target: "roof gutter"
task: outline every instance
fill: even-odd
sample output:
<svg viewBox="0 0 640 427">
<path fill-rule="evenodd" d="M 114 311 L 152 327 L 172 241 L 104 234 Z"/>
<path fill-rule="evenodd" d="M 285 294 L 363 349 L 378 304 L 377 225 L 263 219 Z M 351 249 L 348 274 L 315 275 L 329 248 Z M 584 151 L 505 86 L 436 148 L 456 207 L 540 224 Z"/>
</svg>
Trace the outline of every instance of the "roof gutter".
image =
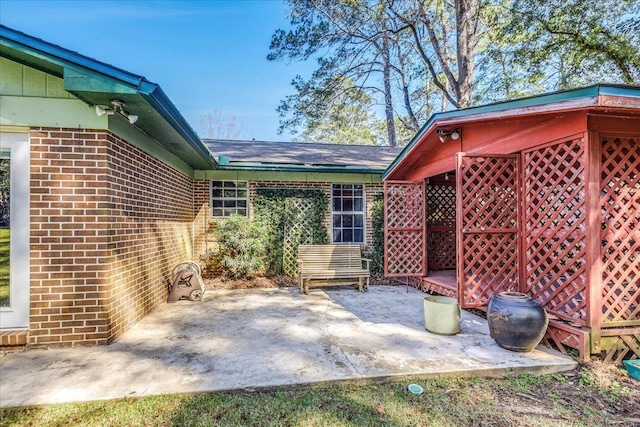
<svg viewBox="0 0 640 427">
<path fill-rule="evenodd" d="M 110 77 L 131 86 L 138 87 L 141 81 L 149 82 L 143 77 L 129 72 L 69 50 L 2 25 L 0 25 L 0 39 L 2 43 L 8 47 L 28 51 L 29 54 L 40 59 L 50 61 L 52 56 L 57 59 L 56 64 L 62 67 L 69 64 L 73 64 Z"/>
<path fill-rule="evenodd" d="M 160 113 L 163 117 L 189 145 L 192 149 L 208 162 L 211 167 L 218 168 L 218 163 L 211 153 L 188 123 L 183 117 L 175 106 L 164 92 L 159 85 L 144 80 L 138 88 L 139 94 L 155 109 Z"/>
<path fill-rule="evenodd" d="M 162 90 L 158 84 L 149 81 L 145 78 L 61 47 L 4 26 L 0 25 L 0 44 L 16 50 L 21 50 L 37 58 L 54 63 L 62 68 L 73 66 L 79 66 L 83 68 L 121 82 L 131 87 L 162 116 L 165 121 L 181 136 L 188 145 L 212 167 L 217 168 L 218 164 L 210 152 L 168 97 Z"/>
<path fill-rule="evenodd" d="M 257 163 L 244 163 L 240 164 L 218 164 L 218 170 L 232 170 L 255 171 L 269 171 L 292 172 L 313 172 L 336 173 L 353 173 L 376 174 L 378 175 L 383 173 L 385 169 L 359 168 L 332 166 L 315 166 L 293 165 L 268 165 Z"/>
</svg>

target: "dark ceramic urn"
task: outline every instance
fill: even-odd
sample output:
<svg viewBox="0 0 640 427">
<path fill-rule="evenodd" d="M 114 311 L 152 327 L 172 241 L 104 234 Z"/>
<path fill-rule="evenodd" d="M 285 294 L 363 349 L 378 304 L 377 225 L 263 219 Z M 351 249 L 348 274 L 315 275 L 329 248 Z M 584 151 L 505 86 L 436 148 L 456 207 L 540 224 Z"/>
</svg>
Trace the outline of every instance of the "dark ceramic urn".
<svg viewBox="0 0 640 427">
<path fill-rule="evenodd" d="M 514 292 L 502 292 L 491 297 L 488 306 L 488 323 L 491 336 L 500 347 L 517 352 L 530 352 L 539 344 L 545 333 L 548 322 L 547 314 L 542 306 L 526 294 Z"/>
</svg>

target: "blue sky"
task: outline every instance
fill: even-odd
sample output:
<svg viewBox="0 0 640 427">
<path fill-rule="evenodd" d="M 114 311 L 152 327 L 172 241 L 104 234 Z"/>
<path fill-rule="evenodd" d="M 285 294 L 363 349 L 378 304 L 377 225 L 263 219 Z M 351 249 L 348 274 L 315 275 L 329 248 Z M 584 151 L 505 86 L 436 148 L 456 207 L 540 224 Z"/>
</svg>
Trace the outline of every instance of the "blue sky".
<svg viewBox="0 0 640 427">
<path fill-rule="evenodd" d="M 288 28 L 287 3 L 279 0 L 193 1 L 62 1 L 0 0 L 0 22 L 4 25 L 145 77 L 159 84 L 194 128 L 198 129 L 198 118 L 210 111 L 220 111 L 224 115 L 234 116 L 245 127 L 245 137 L 261 140 L 291 140 L 291 135 L 277 135 L 278 116 L 275 110 L 281 100 L 293 91 L 290 83 L 297 73 L 308 78 L 315 64 L 272 62 L 266 60 L 271 36 L 277 28 Z"/>
</svg>

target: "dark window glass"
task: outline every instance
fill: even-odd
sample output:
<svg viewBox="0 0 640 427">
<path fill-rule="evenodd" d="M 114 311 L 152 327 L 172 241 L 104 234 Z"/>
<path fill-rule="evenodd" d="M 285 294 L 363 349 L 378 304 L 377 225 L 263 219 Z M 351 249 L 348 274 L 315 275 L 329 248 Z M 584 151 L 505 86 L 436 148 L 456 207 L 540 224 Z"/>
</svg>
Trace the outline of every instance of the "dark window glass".
<svg viewBox="0 0 640 427">
<path fill-rule="evenodd" d="M 364 198 L 364 187 L 360 184 L 333 184 L 332 189 L 332 211 L 333 243 L 340 243 L 353 242 L 358 243 L 364 243 L 364 217 L 365 213 Z"/>
<path fill-rule="evenodd" d="M 237 183 L 232 181 L 212 181 L 211 199 L 212 217 L 227 217 L 235 213 L 246 216 L 248 213 L 248 192 L 247 181 L 238 181 Z"/>
</svg>

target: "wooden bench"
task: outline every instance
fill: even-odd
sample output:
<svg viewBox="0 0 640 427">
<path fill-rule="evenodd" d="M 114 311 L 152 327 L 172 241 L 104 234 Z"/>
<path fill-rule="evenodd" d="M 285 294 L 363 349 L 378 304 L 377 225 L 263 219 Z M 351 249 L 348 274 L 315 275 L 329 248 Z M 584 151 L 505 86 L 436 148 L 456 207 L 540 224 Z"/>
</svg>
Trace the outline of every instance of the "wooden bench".
<svg viewBox="0 0 640 427">
<path fill-rule="evenodd" d="M 301 291 L 307 295 L 310 286 L 327 286 L 353 284 L 362 292 L 368 289 L 370 276 L 369 267 L 370 260 L 361 257 L 360 245 L 299 245 L 298 250 L 298 280 Z M 366 268 L 363 268 L 363 262 L 366 262 Z"/>
</svg>

